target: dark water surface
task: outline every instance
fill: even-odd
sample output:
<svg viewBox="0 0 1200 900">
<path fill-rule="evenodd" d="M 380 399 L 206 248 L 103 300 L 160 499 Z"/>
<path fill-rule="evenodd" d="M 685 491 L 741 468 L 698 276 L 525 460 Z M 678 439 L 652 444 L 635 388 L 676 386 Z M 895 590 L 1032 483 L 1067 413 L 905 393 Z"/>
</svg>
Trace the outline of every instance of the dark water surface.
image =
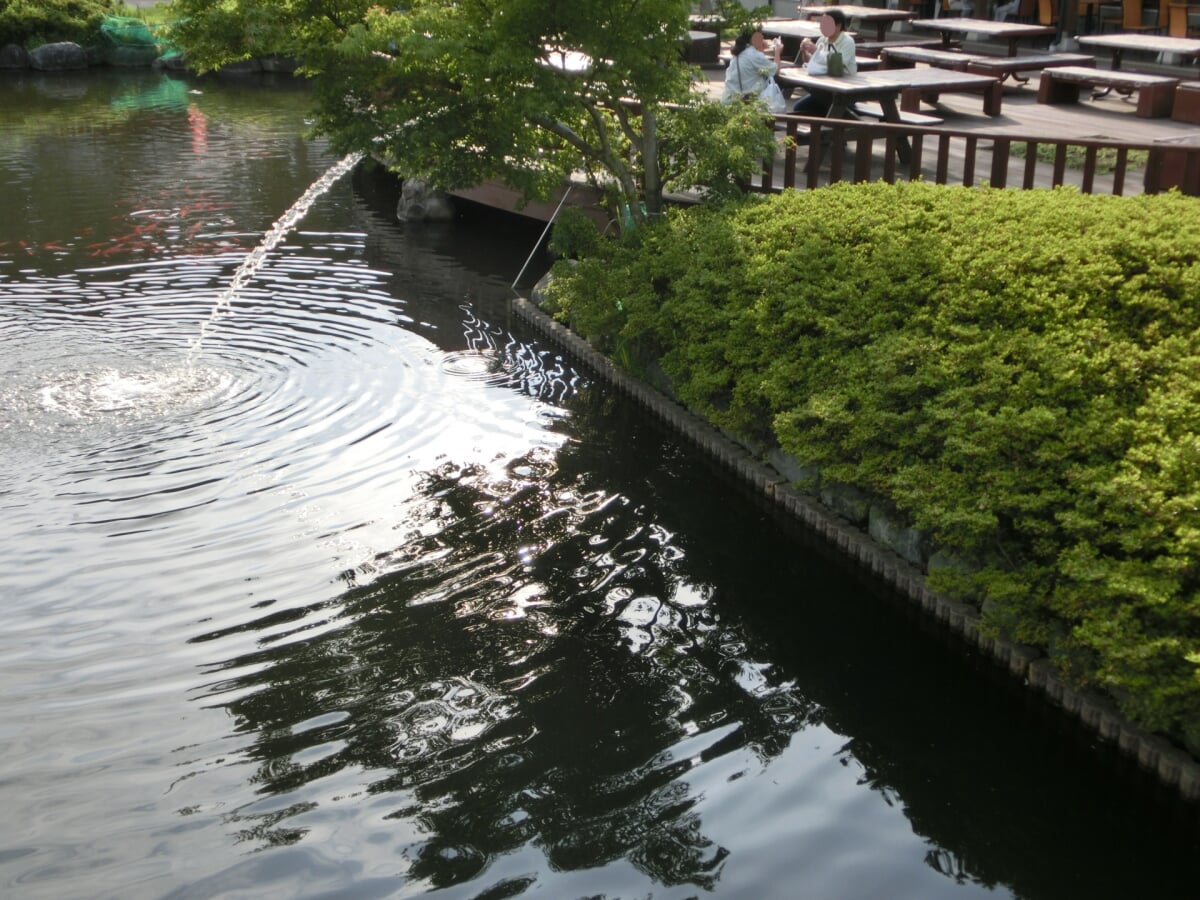
<svg viewBox="0 0 1200 900">
<path fill-rule="evenodd" d="M 287 84 L 192 82 L 146 73 L 34 76 L 0 75 L 0 707 L 0 896 L 19 898 L 406 897 L 688 898 L 1195 897 L 1200 878 L 1196 816 L 981 662 L 959 651 L 714 473 L 703 459 L 507 318 L 505 299 L 540 230 L 479 217 L 446 227 L 395 226 L 382 188 L 361 174 L 337 182 L 227 305 L 217 299 L 267 230 L 337 159 L 304 135 L 305 93 Z"/>
</svg>

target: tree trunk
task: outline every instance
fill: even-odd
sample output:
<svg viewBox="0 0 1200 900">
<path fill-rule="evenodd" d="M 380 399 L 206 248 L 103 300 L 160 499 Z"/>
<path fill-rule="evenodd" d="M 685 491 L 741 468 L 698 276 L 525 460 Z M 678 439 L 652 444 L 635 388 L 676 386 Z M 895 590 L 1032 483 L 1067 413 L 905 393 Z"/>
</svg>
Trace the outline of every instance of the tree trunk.
<svg viewBox="0 0 1200 900">
<path fill-rule="evenodd" d="M 650 104 L 644 104 L 642 112 L 642 158 L 644 174 L 644 192 L 647 215 L 655 218 L 662 212 L 662 189 L 658 153 L 656 109 Z"/>
</svg>

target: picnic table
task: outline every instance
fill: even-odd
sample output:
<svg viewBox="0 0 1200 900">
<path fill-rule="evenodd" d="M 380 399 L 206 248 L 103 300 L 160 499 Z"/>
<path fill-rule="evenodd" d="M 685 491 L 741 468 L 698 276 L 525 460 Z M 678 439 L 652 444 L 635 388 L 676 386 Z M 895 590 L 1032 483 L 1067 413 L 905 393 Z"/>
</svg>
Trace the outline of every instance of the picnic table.
<svg viewBox="0 0 1200 900">
<path fill-rule="evenodd" d="M 779 19 L 777 20 L 769 20 L 763 23 L 761 29 L 765 37 L 773 37 L 790 38 L 798 40 L 805 38 L 818 39 L 821 35 L 819 24 L 808 19 Z"/>
<path fill-rule="evenodd" d="M 980 91 L 985 93 L 985 109 L 994 109 L 993 115 L 999 114 L 1000 83 L 993 77 L 934 68 L 896 69 L 875 71 L 843 76 L 810 75 L 803 67 L 783 67 L 776 76 L 780 82 L 811 91 L 824 92 L 833 96 L 828 116 L 832 118 L 856 118 L 851 110 L 855 103 L 862 101 L 878 102 L 884 122 L 901 123 L 905 120 L 901 110 L 917 112 L 922 96 L 943 92 Z M 906 138 L 897 141 L 897 153 L 902 162 L 908 162 L 910 149 Z"/>
<path fill-rule="evenodd" d="M 1122 62 L 1122 55 L 1125 50 L 1144 51 L 1154 53 L 1171 53 L 1183 56 L 1200 57 L 1200 39 L 1175 37 L 1137 33 L 1115 33 L 1103 35 L 1079 35 L 1076 39 L 1082 47 L 1099 47 L 1108 49 L 1112 51 L 1111 70 L 1120 70 Z"/>
<path fill-rule="evenodd" d="M 807 19 L 777 19 L 764 22 L 761 29 L 765 37 L 770 38 L 778 37 L 782 39 L 784 49 L 783 53 L 785 58 L 799 60 L 801 42 L 805 37 L 814 40 L 820 37 L 820 28 L 818 23 Z"/>
<path fill-rule="evenodd" d="M 921 63 L 936 67 L 987 75 L 998 78 L 1002 82 L 1011 77 L 1020 86 L 1028 82 L 1029 78 L 1020 73 L 1055 67 L 1072 66 L 1095 66 L 1095 58 L 1088 55 L 1069 53 L 1037 54 L 1006 57 L 970 54 L 961 52 L 900 45 L 895 45 L 881 51 L 884 68 L 911 67 Z"/>
<path fill-rule="evenodd" d="M 884 41 L 888 29 L 893 22 L 913 19 L 916 14 L 908 10 L 893 9 L 869 6 L 843 5 L 838 4 L 837 8 L 841 9 L 848 19 L 857 20 L 861 23 L 873 23 L 876 28 L 876 40 Z M 798 13 L 809 18 L 817 18 L 829 10 L 831 6 L 805 5 L 799 7 Z"/>
<path fill-rule="evenodd" d="M 912 28 L 940 32 L 945 47 L 949 48 L 953 35 L 979 34 L 991 39 L 1006 40 L 1008 45 L 1008 56 L 1017 56 L 1017 42 L 1023 38 L 1044 37 L 1053 37 L 1056 33 L 1056 27 L 1014 22 L 998 22 L 983 19 L 942 17 L 931 19 L 916 19 L 911 22 Z"/>
</svg>

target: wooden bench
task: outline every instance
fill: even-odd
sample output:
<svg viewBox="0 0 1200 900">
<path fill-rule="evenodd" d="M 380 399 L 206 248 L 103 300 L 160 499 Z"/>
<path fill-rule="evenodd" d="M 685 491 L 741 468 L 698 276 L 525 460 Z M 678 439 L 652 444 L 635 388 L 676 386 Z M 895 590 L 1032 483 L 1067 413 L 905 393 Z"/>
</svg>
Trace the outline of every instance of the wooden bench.
<svg viewBox="0 0 1200 900">
<path fill-rule="evenodd" d="M 907 45 L 888 47 L 879 52 L 884 68 L 913 68 L 919 63 L 954 71 L 968 71 L 968 65 L 976 56 L 956 51 Z M 939 40 L 936 47 L 942 47 Z"/>
<path fill-rule="evenodd" d="M 944 119 L 936 116 L 915 112 L 901 110 L 899 114 L 899 123 L 920 126 L 931 126 L 944 124 Z M 855 104 L 850 108 L 856 115 L 870 118 L 883 119 L 884 114 L 879 102 L 861 101 Z"/>
<path fill-rule="evenodd" d="M 1194 124 L 1200 124 L 1200 83 L 1194 82 L 1183 82 L 1176 89 L 1171 116 L 1172 120 Z"/>
<path fill-rule="evenodd" d="M 1038 103 L 1070 103 L 1079 101 L 1079 93 L 1082 86 L 1112 89 L 1124 92 L 1138 91 L 1137 116 L 1145 118 L 1164 117 L 1171 114 L 1175 91 L 1181 80 L 1177 77 L 1160 76 L 1119 70 L 1115 71 L 1073 66 L 1048 68 L 1041 75 L 1038 96 Z"/>
<path fill-rule="evenodd" d="M 910 41 L 856 41 L 856 55 L 876 57 L 885 49 L 901 46 L 909 48 L 917 48 L 940 49 L 944 47 L 943 42 L 939 39 L 917 39 Z M 951 46 L 961 46 L 961 44 L 952 42 Z"/>
<path fill-rule="evenodd" d="M 1020 73 L 1036 71 L 1066 66 L 1089 67 L 1094 68 L 1096 64 L 1095 57 L 1084 54 L 1066 53 L 1048 53 L 1013 57 L 973 56 L 966 71 L 996 77 L 1002 81 L 1009 77 L 1022 85 L 1030 79 L 1020 77 Z"/>
</svg>

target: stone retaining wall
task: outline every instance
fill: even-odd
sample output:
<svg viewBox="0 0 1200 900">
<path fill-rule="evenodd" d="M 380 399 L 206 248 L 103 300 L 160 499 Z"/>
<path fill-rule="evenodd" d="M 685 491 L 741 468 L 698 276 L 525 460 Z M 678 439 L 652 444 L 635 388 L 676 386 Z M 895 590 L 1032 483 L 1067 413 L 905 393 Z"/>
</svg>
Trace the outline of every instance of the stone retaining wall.
<svg viewBox="0 0 1200 900">
<path fill-rule="evenodd" d="M 1046 698 L 1133 759 L 1188 801 L 1200 800 L 1200 761 L 1160 736 L 1136 727 L 1121 716 L 1110 699 L 1090 691 L 1074 689 L 1059 676 L 1052 663 L 1033 647 L 981 634 L 979 627 L 980 613 L 975 607 L 937 594 L 927 586 L 923 571 L 809 495 L 795 488 L 778 470 L 644 382 L 621 370 L 578 336 L 524 297 L 513 300 L 514 313 L 591 368 L 596 374 L 641 404 L 652 414 L 704 450 L 738 478 L 819 535 L 846 556 L 890 586 L 965 641 L 977 647 L 1029 688 L 1040 691 Z"/>
</svg>

